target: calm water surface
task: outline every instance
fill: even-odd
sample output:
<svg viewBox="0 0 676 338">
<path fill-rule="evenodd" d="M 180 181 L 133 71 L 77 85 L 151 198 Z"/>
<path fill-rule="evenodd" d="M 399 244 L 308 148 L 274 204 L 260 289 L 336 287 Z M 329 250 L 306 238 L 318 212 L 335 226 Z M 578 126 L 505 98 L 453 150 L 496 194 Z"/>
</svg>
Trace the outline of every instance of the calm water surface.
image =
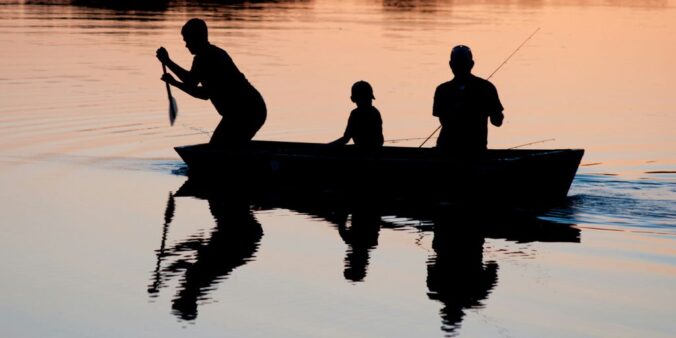
<svg viewBox="0 0 676 338">
<path fill-rule="evenodd" d="M 251 337 L 438 337 L 442 336 L 571 337 L 587 336 L 668 337 L 676 333 L 676 134 L 676 80 L 676 3 L 672 1 L 316 1 L 261 1 L 224 5 L 217 2 L 156 1 L 150 6 L 129 1 L 108 8 L 105 1 L 0 1 L 0 148 L 1 220 L 0 337 L 208 336 Z M 481 215 L 403 205 L 372 207 L 356 204 L 350 207 L 320 196 L 257 195 L 246 199 L 229 186 L 216 195 L 203 195 L 199 186 L 191 190 L 173 146 L 205 142 L 219 118 L 210 104 L 174 91 L 180 111 L 176 126 L 168 126 L 166 95 L 154 49 L 164 45 L 177 62 L 187 66 L 191 60 L 178 32 L 189 17 L 206 18 L 212 42 L 227 49 L 239 67 L 265 96 L 270 116 L 257 139 L 328 142 L 341 135 L 351 108 L 350 84 L 361 79 L 371 82 L 384 120 L 385 138 L 394 144 L 416 146 L 437 126 L 430 109 L 435 86 L 452 77 L 446 63 L 451 46 L 463 43 L 474 48 L 477 75 L 488 76 L 539 26 L 540 30 L 493 78 L 506 110 L 505 126 L 489 130 L 489 147 L 506 148 L 552 138 L 529 147 L 587 149 L 567 204 L 534 216 L 487 210 Z"/>
</svg>

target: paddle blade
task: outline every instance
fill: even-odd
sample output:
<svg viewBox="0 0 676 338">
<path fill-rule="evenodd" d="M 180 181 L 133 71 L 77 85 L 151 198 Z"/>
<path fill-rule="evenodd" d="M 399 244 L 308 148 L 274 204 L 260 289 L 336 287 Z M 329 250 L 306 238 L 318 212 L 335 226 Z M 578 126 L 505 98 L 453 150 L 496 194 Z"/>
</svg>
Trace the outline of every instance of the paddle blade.
<svg viewBox="0 0 676 338">
<path fill-rule="evenodd" d="M 170 97 L 169 117 L 170 123 L 173 127 L 173 125 L 176 119 L 178 112 L 178 110 L 176 102 L 174 98 L 172 97 Z"/>
</svg>

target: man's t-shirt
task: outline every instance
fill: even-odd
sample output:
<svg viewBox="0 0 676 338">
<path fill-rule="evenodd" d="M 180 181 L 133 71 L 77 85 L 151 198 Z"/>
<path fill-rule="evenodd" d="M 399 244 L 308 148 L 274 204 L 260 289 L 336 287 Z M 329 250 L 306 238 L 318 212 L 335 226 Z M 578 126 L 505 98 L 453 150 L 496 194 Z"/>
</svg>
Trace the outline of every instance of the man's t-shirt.
<svg viewBox="0 0 676 338">
<path fill-rule="evenodd" d="M 259 120 L 265 116 L 249 116 L 253 115 L 261 115 L 260 109 L 256 109 L 262 104 L 262 97 L 239 70 L 227 52 L 217 46 L 211 45 L 206 52 L 195 55 L 190 72 L 202 85 L 208 93 L 210 99 L 221 116 L 231 119 Z"/>
<path fill-rule="evenodd" d="M 472 75 L 462 84 L 456 79 L 439 85 L 436 90 L 434 98 L 433 115 L 439 117 L 443 126 L 437 142 L 437 147 L 450 148 L 457 148 L 461 150 L 485 150 L 487 145 L 487 129 L 488 117 L 494 115 L 501 115 L 503 108 L 494 85 L 488 81 Z"/>
</svg>

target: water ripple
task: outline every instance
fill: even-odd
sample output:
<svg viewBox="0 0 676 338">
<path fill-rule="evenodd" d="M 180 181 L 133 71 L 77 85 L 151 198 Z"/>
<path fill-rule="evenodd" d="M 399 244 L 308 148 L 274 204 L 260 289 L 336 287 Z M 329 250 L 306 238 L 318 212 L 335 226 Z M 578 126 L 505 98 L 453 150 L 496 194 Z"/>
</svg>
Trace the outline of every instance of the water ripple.
<svg viewBox="0 0 676 338">
<path fill-rule="evenodd" d="M 567 206 L 551 210 L 543 218 L 567 222 L 616 227 L 627 229 L 636 228 L 643 229 L 647 228 L 676 234 L 676 180 L 669 177 L 651 177 L 640 179 L 622 179 L 600 175 L 578 175 L 571 191 L 572 195 Z"/>
</svg>

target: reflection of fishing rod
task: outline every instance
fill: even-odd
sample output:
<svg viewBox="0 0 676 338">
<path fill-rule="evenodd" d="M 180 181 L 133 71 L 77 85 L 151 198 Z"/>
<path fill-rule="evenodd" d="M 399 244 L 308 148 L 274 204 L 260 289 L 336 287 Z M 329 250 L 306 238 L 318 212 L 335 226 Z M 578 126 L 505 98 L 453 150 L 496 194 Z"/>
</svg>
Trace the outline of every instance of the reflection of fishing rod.
<svg viewBox="0 0 676 338">
<path fill-rule="evenodd" d="M 537 141 L 524 144 L 516 146 L 507 149 L 509 150 L 518 148 L 530 145 L 547 142 L 550 141 L 555 141 L 555 139 L 553 138 L 548 138 L 550 139 L 545 139 Z"/>
<path fill-rule="evenodd" d="M 526 40 L 524 40 L 500 65 L 485 79 L 488 80 L 511 59 L 513 55 L 514 55 L 540 30 L 539 26 Z M 430 136 L 428 136 L 425 140 L 418 148 L 422 148 L 427 141 L 440 130 L 442 126 L 440 124 L 433 132 Z"/>
<path fill-rule="evenodd" d="M 157 252 L 157 261 L 156 266 L 154 272 L 154 279 L 152 285 L 148 289 L 149 294 L 156 294 L 161 286 L 161 276 L 160 271 L 162 260 L 165 255 L 165 247 L 168 231 L 169 226 L 173 218 L 175 210 L 175 203 L 173 194 L 170 191 L 164 218 L 164 223 L 162 233 L 161 245 L 159 250 Z"/>
</svg>

